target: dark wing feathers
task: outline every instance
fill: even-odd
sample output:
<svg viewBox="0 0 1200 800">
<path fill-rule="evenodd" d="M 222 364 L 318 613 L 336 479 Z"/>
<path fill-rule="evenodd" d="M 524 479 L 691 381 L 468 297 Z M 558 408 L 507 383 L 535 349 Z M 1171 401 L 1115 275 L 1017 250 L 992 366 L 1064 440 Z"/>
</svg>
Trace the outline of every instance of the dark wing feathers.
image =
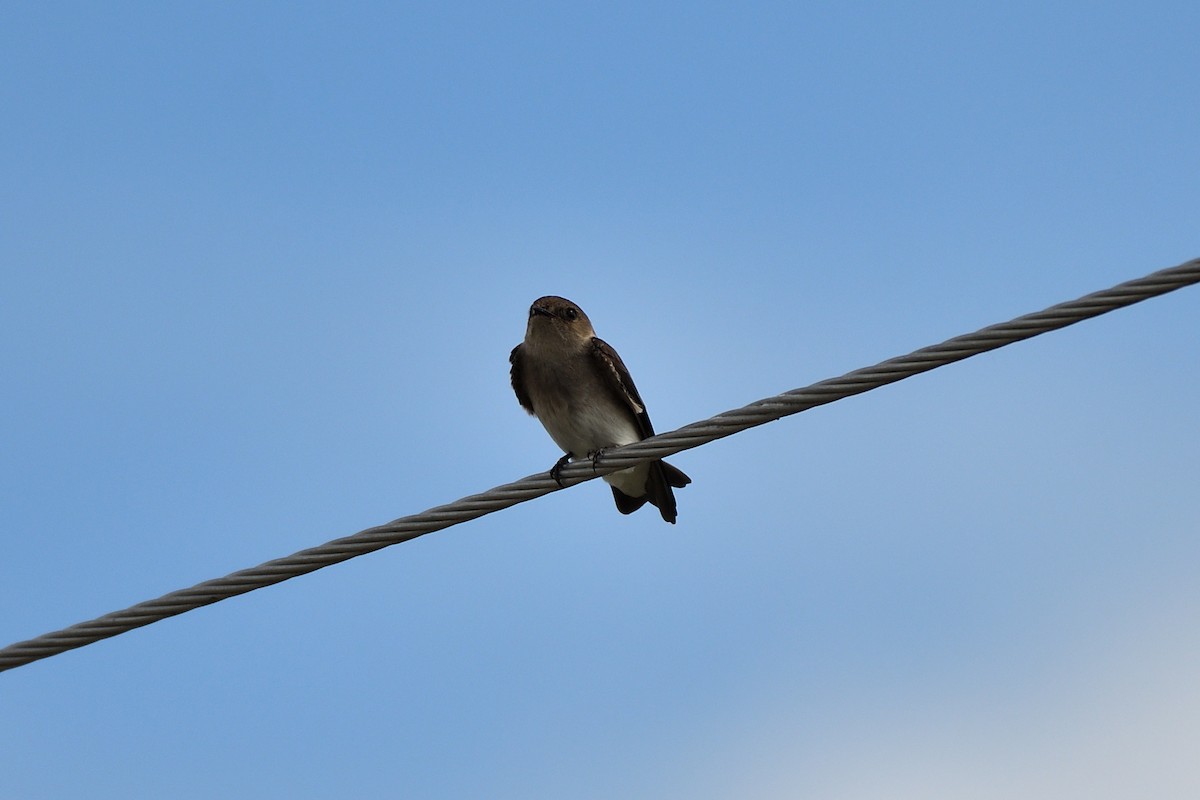
<svg viewBox="0 0 1200 800">
<path fill-rule="evenodd" d="M 653 427 L 640 396 L 628 371 L 617 352 L 599 337 L 593 337 L 592 342 L 592 353 L 610 372 L 614 379 L 613 386 L 619 400 L 625 403 L 635 415 L 642 439 L 654 435 Z"/>
<path fill-rule="evenodd" d="M 681 488 L 690 483 L 690 477 L 664 461 L 655 461 L 650 463 L 646 486 L 646 494 L 638 498 L 629 497 L 613 486 L 613 494 L 618 510 L 624 514 L 633 513 L 647 501 L 658 508 L 664 521 L 674 524 L 677 517 L 676 502 L 671 488 Z M 627 404 L 636 417 L 642 438 L 654 435 L 654 430 L 641 398 L 626 367 L 614 349 L 601 339 L 592 338 L 592 353 L 611 373 L 614 379 L 612 385 L 618 399 Z"/>
<path fill-rule="evenodd" d="M 518 344 L 510 353 L 510 362 L 511 366 L 510 375 L 512 387 L 521 406 L 530 414 L 534 414 L 534 409 L 523 379 L 523 345 Z"/>
</svg>

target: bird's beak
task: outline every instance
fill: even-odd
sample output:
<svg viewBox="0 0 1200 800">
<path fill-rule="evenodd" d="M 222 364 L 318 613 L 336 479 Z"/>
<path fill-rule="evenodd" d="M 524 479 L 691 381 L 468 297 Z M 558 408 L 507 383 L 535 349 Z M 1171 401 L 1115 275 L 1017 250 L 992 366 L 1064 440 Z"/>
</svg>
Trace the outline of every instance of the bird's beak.
<svg viewBox="0 0 1200 800">
<path fill-rule="evenodd" d="M 534 305 L 531 309 L 531 314 L 537 314 L 549 317 L 555 316 L 548 310 L 542 307 Z"/>
</svg>

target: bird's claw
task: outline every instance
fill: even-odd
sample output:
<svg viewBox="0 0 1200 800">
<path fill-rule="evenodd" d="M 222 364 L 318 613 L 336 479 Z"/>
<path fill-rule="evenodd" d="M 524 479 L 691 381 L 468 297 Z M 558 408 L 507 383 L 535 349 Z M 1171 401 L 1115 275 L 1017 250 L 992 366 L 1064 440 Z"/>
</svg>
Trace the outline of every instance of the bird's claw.
<svg viewBox="0 0 1200 800">
<path fill-rule="evenodd" d="M 587 454 L 591 461 L 593 472 L 594 474 L 597 469 L 597 462 L 609 448 L 600 448 Z"/>
<path fill-rule="evenodd" d="M 560 488 L 564 488 L 564 485 L 560 477 L 560 473 L 563 467 L 566 466 L 572 454 L 568 453 L 561 457 L 551 469 L 549 473 L 552 478 Z"/>
</svg>

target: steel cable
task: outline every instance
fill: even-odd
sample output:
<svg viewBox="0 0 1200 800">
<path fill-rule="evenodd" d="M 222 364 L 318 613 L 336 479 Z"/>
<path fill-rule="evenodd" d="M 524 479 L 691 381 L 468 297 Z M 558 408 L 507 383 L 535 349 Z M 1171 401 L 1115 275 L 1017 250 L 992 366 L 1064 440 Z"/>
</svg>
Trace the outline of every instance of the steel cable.
<svg viewBox="0 0 1200 800">
<path fill-rule="evenodd" d="M 1187 286 L 1200 283 L 1200 258 L 1183 264 L 999 324 L 795 390 L 789 391 L 640 442 L 606 452 L 594 463 L 589 460 L 570 463 L 559 475 L 565 487 L 649 460 L 666 457 L 775 420 L 883 386 L 979 354 L 1070 325 Z M 189 611 L 464 522 L 552 492 L 560 488 L 545 471 L 475 495 L 218 578 L 81 623 L 0 649 L 0 672 L 126 632 Z"/>
</svg>

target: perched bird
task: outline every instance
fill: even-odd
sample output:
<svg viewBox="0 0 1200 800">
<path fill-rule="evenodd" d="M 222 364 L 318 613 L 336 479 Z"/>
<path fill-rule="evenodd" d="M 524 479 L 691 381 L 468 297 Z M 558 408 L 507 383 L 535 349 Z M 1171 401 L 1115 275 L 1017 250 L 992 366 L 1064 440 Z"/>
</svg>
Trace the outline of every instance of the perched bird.
<svg viewBox="0 0 1200 800">
<path fill-rule="evenodd" d="M 597 336 L 586 314 L 574 303 L 558 296 L 545 296 L 531 305 L 524 341 L 511 351 L 511 383 L 521 406 L 539 419 L 552 439 L 566 453 L 550 472 L 557 481 L 558 472 L 570 458 L 595 457 L 605 448 L 633 443 L 654 435 L 652 424 L 630 374 L 614 349 Z M 681 488 L 692 482 L 688 476 L 660 459 L 606 475 L 603 479 L 611 485 L 617 508 L 622 514 L 630 514 L 648 501 L 658 508 L 664 520 L 674 525 L 678 513 L 672 487 Z"/>
</svg>

